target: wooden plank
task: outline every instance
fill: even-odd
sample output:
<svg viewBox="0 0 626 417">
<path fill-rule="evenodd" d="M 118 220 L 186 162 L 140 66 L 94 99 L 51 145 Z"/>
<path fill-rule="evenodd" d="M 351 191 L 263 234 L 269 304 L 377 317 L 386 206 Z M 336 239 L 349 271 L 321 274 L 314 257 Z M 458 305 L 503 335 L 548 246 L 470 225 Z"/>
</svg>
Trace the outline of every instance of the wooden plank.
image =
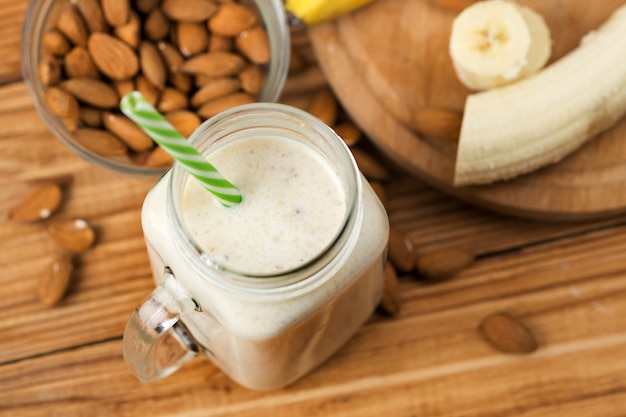
<svg viewBox="0 0 626 417">
<path fill-rule="evenodd" d="M 21 46 L 23 21 L 25 17 L 28 1 L 24 0 L 0 0 L 0 8 L 2 12 L 0 15 L 0 49 L 3 53 L 0 62 L 0 85 L 21 79 Z"/>
<path fill-rule="evenodd" d="M 207 361 L 198 360 L 167 379 L 154 384 L 140 384 L 126 370 L 121 357 L 121 341 L 117 339 L 5 364 L 0 375 L 0 415 L 12 415 L 18 409 L 21 416 L 42 416 L 53 411 L 62 415 L 75 415 L 111 413 L 123 417 L 143 413 L 158 416 L 322 416 L 326 415 L 375 416 L 385 413 L 396 416 L 427 415 L 505 416 L 596 415 L 619 416 L 626 404 L 626 362 L 622 359 L 626 346 L 626 282 L 620 256 L 626 248 L 626 230 L 617 229 L 571 239 L 567 245 L 552 243 L 505 258 L 503 262 L 486 259 L 454 281 L 426 287 L 406 280 L 402 282 L 403 310 L 397 319 L 388 319 L 376 316 L 336 355 L 316 371 L 287 389 L 266 393 L 256 393 L 237 386 Z M 479 337 L 475 329 L 483 316 L 497 310 L 507 310 L 521 317 L 538 334 L 541 348 L 529 356 L 507 355 L 495 351 Z M 512 265 L 533 265 L 525 270 L 511 269 Z M 562 269 L 564 261 L 572 267 Z"/>
</svg>

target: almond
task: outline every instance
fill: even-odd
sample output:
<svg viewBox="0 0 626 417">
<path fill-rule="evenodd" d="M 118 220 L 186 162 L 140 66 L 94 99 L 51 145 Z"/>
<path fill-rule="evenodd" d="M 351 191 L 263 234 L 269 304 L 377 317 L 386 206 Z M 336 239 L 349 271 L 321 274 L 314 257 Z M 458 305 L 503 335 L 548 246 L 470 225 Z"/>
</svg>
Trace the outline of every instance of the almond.
<svg viewBox="0 0 626 417">
<path fill-rule="evenodd" d="M 471 265 L 474 261 L 474 256 L 466 250 L 454 247 L 441 247 L 417 255 L 416 260 L 416 268 L 421 277 L 427 280 L 434 281 L 439 281 L 450 278 Z"/>
<path fill-rule="evenodd" d="M 95 233 L 92 227 L 85 221 L 81 219 L 76 219 L 72 220 L 54 221 L 49 223 L 47 229 L 48 233 L 53 240 L 62 247 L 70 252 L 77 253 L 81 252 L 91 247 L 95 239 Z"/>
<path fill-rule="evenodd" d="M 187 73 L 197 75 L 206 75 L 210 77 L 215 77 L 235 75 L 242 71 L 245 65 L 245 61 L 240 55 L 229 52 L 212 52 L 197 55 L 185 62 L 181 66 L 181 70 Z"/>
<path fill-rule="evenodd" d="M 195 55 L 207 49 L 209 36 L 208 32 L 204 24 L 193 22 L 179 22 L 176 27 L 176 35 L 177 43 L 182 54 L 187 57 Z"/>
<path fill-rule="evenodd" d="M 391 174 L 387 168 L 378 160 L 370 154 L 359 148 L 352 148 L 352 153 L 357 164 L 360 170 L 367 179 L 377 181 L 387 181 L 391 178 Z"/>
<path fill-rule="evenodd" d="M 124 142 L 132 151 L 140 152 L 151 149 L 154 145 L 154 143 L 150 137 L 140 128 L 133 122 L 124 115 L 110 112 L 105 112 L 102 116 L 102 121 L 105 128 Z"/>
<path fill-rule="evenodd" d="M 241 32 L 235 39 L 235 43 L 239 51 L 252 62 L 258 64 L 267 64 L 270 59 L 270 52 L 268 36 L 267 35 L 266 30 L 259 26 L 255 26 Z"/>
<path fill-rule="evenodd" d="M 57 28 L 75 45 L 84 45 L 87 43 L 88 35 L 87 27 L 80 14 L 74 7 L 65 7 L 60 11 L 57 22 Z"/>
<path fill-rule="evenodd" d="M 124 80 L 132 77 L 139 71 L 139 65 L 137 57 L 132 48 L 122 41 L 110 35 L 102 33 L 94 33 L 89 37 L 88 48 L 94 62 L 100 71 L 113 80 Z"/>
<path fill-rule="evenodd" d="M 404 272 L 409 272 L 415 268 L 415 252 L 413 244 L 409 237 L 393 226 L 390 229 L 388 245 L 388 253 L 389 261 L 394 265 L 397 270 Z"/>
<path fill-rule="evenodd" d="M 74 133 L 74 137 L 79 144 L 96 153 L 103 156 L 119 156 L 127 154 L 127 146 L 123 143 L 112 134 L 100 129 L 88 128 L 79 128 Z"/>
<path fill-rule="evenodd" d="M 248 8 L 240 4 L 232 2 L 222 4 L 216 14 L 209 19 L 208 26 L 211 32 L 220 35 L 228 37 L 232 37 L 236 36 L 243 31 L 251 27 L 257 23 L 257 19 L 255 13 Z"/>
<path fill-rule="evenodd" d="M 384 208 L 388 211 L 388 200 L 384 186 L 379 182 L 377 181 L 370 181 L 369 183 L 371 187 L 381 202 Z"/>
<path fill-rule="evenodd" d="M 112 26 L 117 26 L 123 24 L 127 22 L 130 14 L 130 4 L 129 0 L 101 0 L 102 9 L 104 16 L 108 23 Z"/>
<path fill-rule="evenodd" d="M 144 163 L 144 166 L 149 167 L 163 167 L 171 165 L 173 161 L 172 157 L 164 150 L 160 147 L 157 147 L 150 153 Z"/>
<path fill-rule="evenodd" d="M 145 19 L 144 24 L 143 31 L 145 35 L 149 40 L 156 41 L 161 40 L 167 37 L 170 32 L 170 22 L 161 9 L 157 7 L 152 10 Z"/>
<path fill-rule="evenodd" d="M 110 28 L 106 20 L 105 20 L 99 0 L 81 0 L 73 2 L 76 5 L 91 33 L 98 32 L 108 32 Z"/>
<path fill-rule="evenodd" d="M 63 56 L 71 49 L 71 45 L 63 33 L 56 29 L 51 29 L 42 35 L 42 46 L 45 51 L 56 56 Z"/>
<path fill-rule="evenodd" d="M 413 123 L 416 130 L 421 134 L 428 137 L 432 137 L 438 139 L 453 141 L 458 141 L 462 122 L 462 116 L 458 113 L 451 111 L 440 109 L 423 109 L 415 113 Z"/>
<path fill-rule="evenodd" d="M 311 114 L 316 117 L 329 126 L 333 126 L 336 122 L 338 115 L 338 103 L 334 95 L 330 89 L 322 89 L 315 94 L 310 104 L 306 110 Z"/>
<path fill-rule="evenodd" d="M 156 104 L 159 100 L 160 92 L 154 85 L 149 82 L 145 76 L 140 75 L 135 78 L 136 88 L 152 106 L 156 106 Z"/>
<path fill-rule="evenodd" d="M 199 22 L 207 20 L 218 11 L 218 6 L 213 1 L 207 0 L 164 0 L 162 3 L 163 12 L 172 20 L 186 22 Z"/>
<path fill-rule="evenodd" d="M 163 89 L 165 86 L 167 75 L 165 64 L 162 59 L 161 55 L 156 45 L 148 41 L 142 41 L 139 47 L 140 63 L 142 73 L 150 83 L 159 89 Z"/>
<path fill-rule="evenodd" d="M 63 89 L 67 91 L 80 101 L 89 105 L 100 108 L 116 108 L 119 104 L 119 96 L 114 88 L 104 82 L 88 78 L 73 78 L 63 81 L 60 85 Z"/>
<path fill-rule="evenodd" d="M 113 82 L 113 85 L 118 94 L 118 95 L 121 99 L 123 97 L 127 94 L 135 90 L 135 84 L 133 80 L 122 80 L 124 81 L 119 81 Z"/>
<path fill-rule="evenodd" d="M 147 14 L 151 12 L 154 8 L 158 6 L 160 0 L 134 0 L 134 4 L 137 9 L 138 10 L 142 13 Z"/>
<path fill-rule="evenodd" d="M 157 111 L 164 113 L 187 108 L 188 102 L 187 95 L 171 87 L 166 87 L 161 94 L 161 95 L 157 104 Z"/>
<path fill-rule="evenodd" d="M 93 62 L 89 53 L 84 46 L 76 46 L 66 55 L 64 63 L 66 75 L 71 78 L 87 78 L 100 79 L 100 74 Z"/>
<path fill-rule="evenodd" d="M 483 337 L 491 346 L 500 351 L 506 353 L 525 354 L 533 352 L 538 349 L 538 343 L 534 335 L 526 325 L 519 319 L 509 314 L 502 312 L 498 312 L 485 317 L 481 322 L 479 326 L 479 332 Z"/>
<path fill-rule="evenodd" d="M 208 51 L 211 52 L 225 52 L 229 51 L 233 49 L 233 39 L 229 37 L 222 36 L 214 33 L 212 33 L 209 40 Z"/>
<path fill-rule="evenodd" d="M 51 87 L 45 91 L 45 102 L 52 113 L 62 118 L 76 119 L 79 114 L 79 106 L 77 100 L 70 94 L 61 88 Z"/>
<path fill-rule="evenodd" d="M 134 49 L 136 49 L 140 43 L 141 33 L 141 22 L 139 17 L 136 12 L 131 12 L 127 22 L 123 24 L 116 26 L 113 31 L 116 37 L 117 37 L 123 41 L 129 46 Z"/>
<path fill-rule="evenodd" d="M 178 49 L 170 43 L 163 41 L 157 43 L 157 46 L 161 54 L 166 65 L 168 71 L 172 73 L 177 72 L 184 61 L 184 59 L 182 55 Z"/>
<path fill-rule="evenodd" d="M 54 258 L 52 263 L 48 272 L 43 275 L 39 281 L 37 291 L 39 301 L 47 307 L 51 307 L 57 304 L 64 296 L 69 286 L 73 269 L 73 264 L 71 255 L 67 254 L 59 254 Z"/>
<path fill-rule="evenodd" d="M 362 134 L 359 128 L 352 122 L 347 121 L 341 123 L 337 125 L 333 128 L 337 134 L 337 135 L 341 137 L 346 144 L 351 147 L 356 145 L 360 141 Z"/>
<path fill-rule="evenodd" d="M 42 83 L 46 87 L 58 84 L 62 77 L 61 62 L 51 56 L 44 56 L 39 64 L 38 73 Z"/>
<path fill-rule="evenodd" d="M 170 74 L 168 78 L 169 82 L 177 89 L 183 92 L 188 93 L 192 90 L 193 84 L 192 78 L 188 75 L 181 72 L 176 72 Z"/>
<path fill-rule="evenodd" d="M 238 76 L 242 89 L 246 92 L 252 95 L 257 95 L 261 91 L 263 84 L 263 75 L 261 70 L 259 66 L 249 66 L 241 72 Z"/>
<path fill-rule="evenodd" d="M 237 79 L 228 77 L 221 77 L 219 78 L 215 78 L 210 80 L 201 87 L 191 98 L 191 105 L 195 108 L 201 107 L 205 103 L 215 99 L 238 91 L 240 87 L 240 83 Z"/>
<path fill-rule="evenodd" d="M 24 222 L 31 222 L 48 218 L 57 210 L 61 203 L 62 197 L 62 191 L 60 186 L 54 182 L 46 182 L 36 186 L 29 191 L 12 210 L 9 216 L 10 220 Z"/>
<path fill-rule="evenodd" d="M 395 316 L 399 313 L 400 307 L 400 300 L 399 283 L 397 273 L 391 264 L 387 263 L 384 270 L 384 285 L 382 298 L 380 304 L 380 308 L 387 314 L 391 316 Z"/>
<path fill-rule="evenodd" d="M 91 107 L 85 106 L 81 106 L 79 113 L 80 113 L 79 117 L 83 125 L 90 127 L 102 127 L 102 111 L 98 109 Z"/>
<path fill-rule="evenodd" d="M 208 102 L 198 109 L 198 114 L 207 119 L 216 115 L 221 112 L 233 107 L 254 102 L 254 98 L 246 93 L 239 92 L 227 95 Z"/>
<path fill-rule="evenodd" d="M 165 114 L 166 119 L 183 137 L 189 138 L 194 131 L 201 123 L 200 118 L 193 112 L 186 110 L 179 110 L 171 112 Z"/>
</svg>

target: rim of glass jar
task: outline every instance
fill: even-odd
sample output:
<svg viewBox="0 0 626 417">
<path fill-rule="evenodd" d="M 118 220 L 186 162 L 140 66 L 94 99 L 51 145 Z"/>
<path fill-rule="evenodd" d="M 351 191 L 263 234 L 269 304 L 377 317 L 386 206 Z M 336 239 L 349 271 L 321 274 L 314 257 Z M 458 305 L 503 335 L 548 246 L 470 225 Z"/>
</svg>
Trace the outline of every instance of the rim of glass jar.
<svg viewBox="0 0 626 417">
<path fill-rule="evenodd" d="M 29 95 L 34 106 L 41 118 L 54 135 L 63 143 L 85 160 L 96 163 L 107 168 L 128 174 L 152 176 L 162 175 L 169 167 L 148 168 L 135 165 L 129 162 L 99 155 L 86 148 L 75 140 L 60 118 L 50 112 L 44 100 L 45 89 L 38 73 L 38 69 L 42 54 L 41 38 L 47 27 L 48 20 L 56 5 L 61 2 L 57 0 L 30 0 L 22 29 L 21 55 L 22 59 L 22 75 Z M 290 56 L 290 33 L 288 29 L 286 14 L 281 0 L 255 0 L 246 2 L 256 4 L 266 27 L 270 46 L 270 61 L 264 86 L 257 99 L 262 102 L 274 102 L 280 97 L 288 72 Z M 65 2 L 70 4 L 71 0 Z"/>
<path fill-rule="evenodd" d="M 195 241 L 187 229 L 182 216 L 181 200 L 171 197 L 177 193 L 182 193 L 185 181 L 189 175 L 181 165 L 175 162 L 172 167 L 168 184 L 166 208 L 170 222 L 169 226 L 172 231 L 179 249 L 198 272 L 213 285 L 224 290 L 259 295 L 283 296 L 287 293 L 294 296 L 303 291 L 308 291 L 324 283 L 324 277 L 330 279 L 341 265 L 344 258 L 349 255 L 354 247 L 363 216 L 362 202 L 358 198 L 362 192 L 362 182 L 357 165 L 349 149 L 343 141 L 332 129 L 315 117 L 306 112 L 287 105 L 275 103 L 252 103 L 230 109 L 204 122 L 189 139 L 192 145 L 204 140 L 202 150 L 218 141 L 256 127 L 251 125 L 228 132 L 228 126 L 252 115 L 263 115 L 264 122 L 270 117 L 277 117 L 302 129 L 306 129 L 309 136 L 313 134 L 316 138 L 306 137 L 310 140 L 328 145 L 345 172 L 346 186 L 346 212 L 342 227 L 325 251 L 306 264 L 295 269 L 280 274 L 255 276 L 238 272 L 221 265 L 210 257 Z M 284 126 L 274 129 L 278 131 L 290 130 Z"/>
</svg>

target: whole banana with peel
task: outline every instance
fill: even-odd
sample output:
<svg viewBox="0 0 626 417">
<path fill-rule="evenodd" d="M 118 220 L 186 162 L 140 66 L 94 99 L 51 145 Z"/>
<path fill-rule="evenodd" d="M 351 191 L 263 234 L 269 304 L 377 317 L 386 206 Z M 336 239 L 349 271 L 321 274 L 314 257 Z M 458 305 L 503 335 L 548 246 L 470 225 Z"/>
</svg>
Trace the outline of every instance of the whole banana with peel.
<svg viewBox="0 0 626 417">
<path fill-rule="evenodd" d="M 560 160 L 600 133 L 614 125 L 626 112 L 626 4 L 624 4 L 599 28 L 585 36 L 578 47 L 567 55 L 532 75 L 520 79 L 510 84 L 469 95 L 466 102 L 456 160 L 454 182 L 457 186 L 488 183 L 515 177 Z M 501 20 L 500 24 L 507 26 L 507 20 Z"/>
<path fill-rule="evenodd" d="M 305 24 L 312 25 L 331 20 L 350 12 L 367 4 L 374 0 L 286 0 L 285 8 L 289 11 Z"/>
</svg>

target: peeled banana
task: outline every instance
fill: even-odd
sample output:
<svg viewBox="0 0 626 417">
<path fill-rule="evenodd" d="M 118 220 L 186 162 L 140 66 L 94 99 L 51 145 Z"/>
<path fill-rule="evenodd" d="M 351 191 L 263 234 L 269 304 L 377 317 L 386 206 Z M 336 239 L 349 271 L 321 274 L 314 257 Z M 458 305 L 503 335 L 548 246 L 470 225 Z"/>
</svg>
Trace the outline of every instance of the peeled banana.
<svg viewBox="0 0 626 417">
<path fill-rule="evenodd" d="M 596 135 L 612 126 L 626 113 L 626 4 L 618 9 L 599 29 L 588 34 L 576 49 L 534 75 L 506 86 L 470 95 L 466 101 L 456 161 L 454 185 L 484 184 L 514 177 L 560 160 Z"/>
<path fill-rule="evenodd" d="M 543 18 L 531 9 L 506 0 L 487 0 L 475 3 L 461 12 L 453 22 L 449 48 L 454 67 L 459 79 L 470 89 L 481 90 L 498 87 L 535 73 L 545 65 L 551 53 L 551 39 L 549 30 Z"/>
<path fill-rule="evenodd" d="M 285 8 L 289 11 L 305 24 L 312 25 L 334 19 L 341 15 L 352 11 L 369 3 L 374 0 L 286 0 Z"/>
</svg>

